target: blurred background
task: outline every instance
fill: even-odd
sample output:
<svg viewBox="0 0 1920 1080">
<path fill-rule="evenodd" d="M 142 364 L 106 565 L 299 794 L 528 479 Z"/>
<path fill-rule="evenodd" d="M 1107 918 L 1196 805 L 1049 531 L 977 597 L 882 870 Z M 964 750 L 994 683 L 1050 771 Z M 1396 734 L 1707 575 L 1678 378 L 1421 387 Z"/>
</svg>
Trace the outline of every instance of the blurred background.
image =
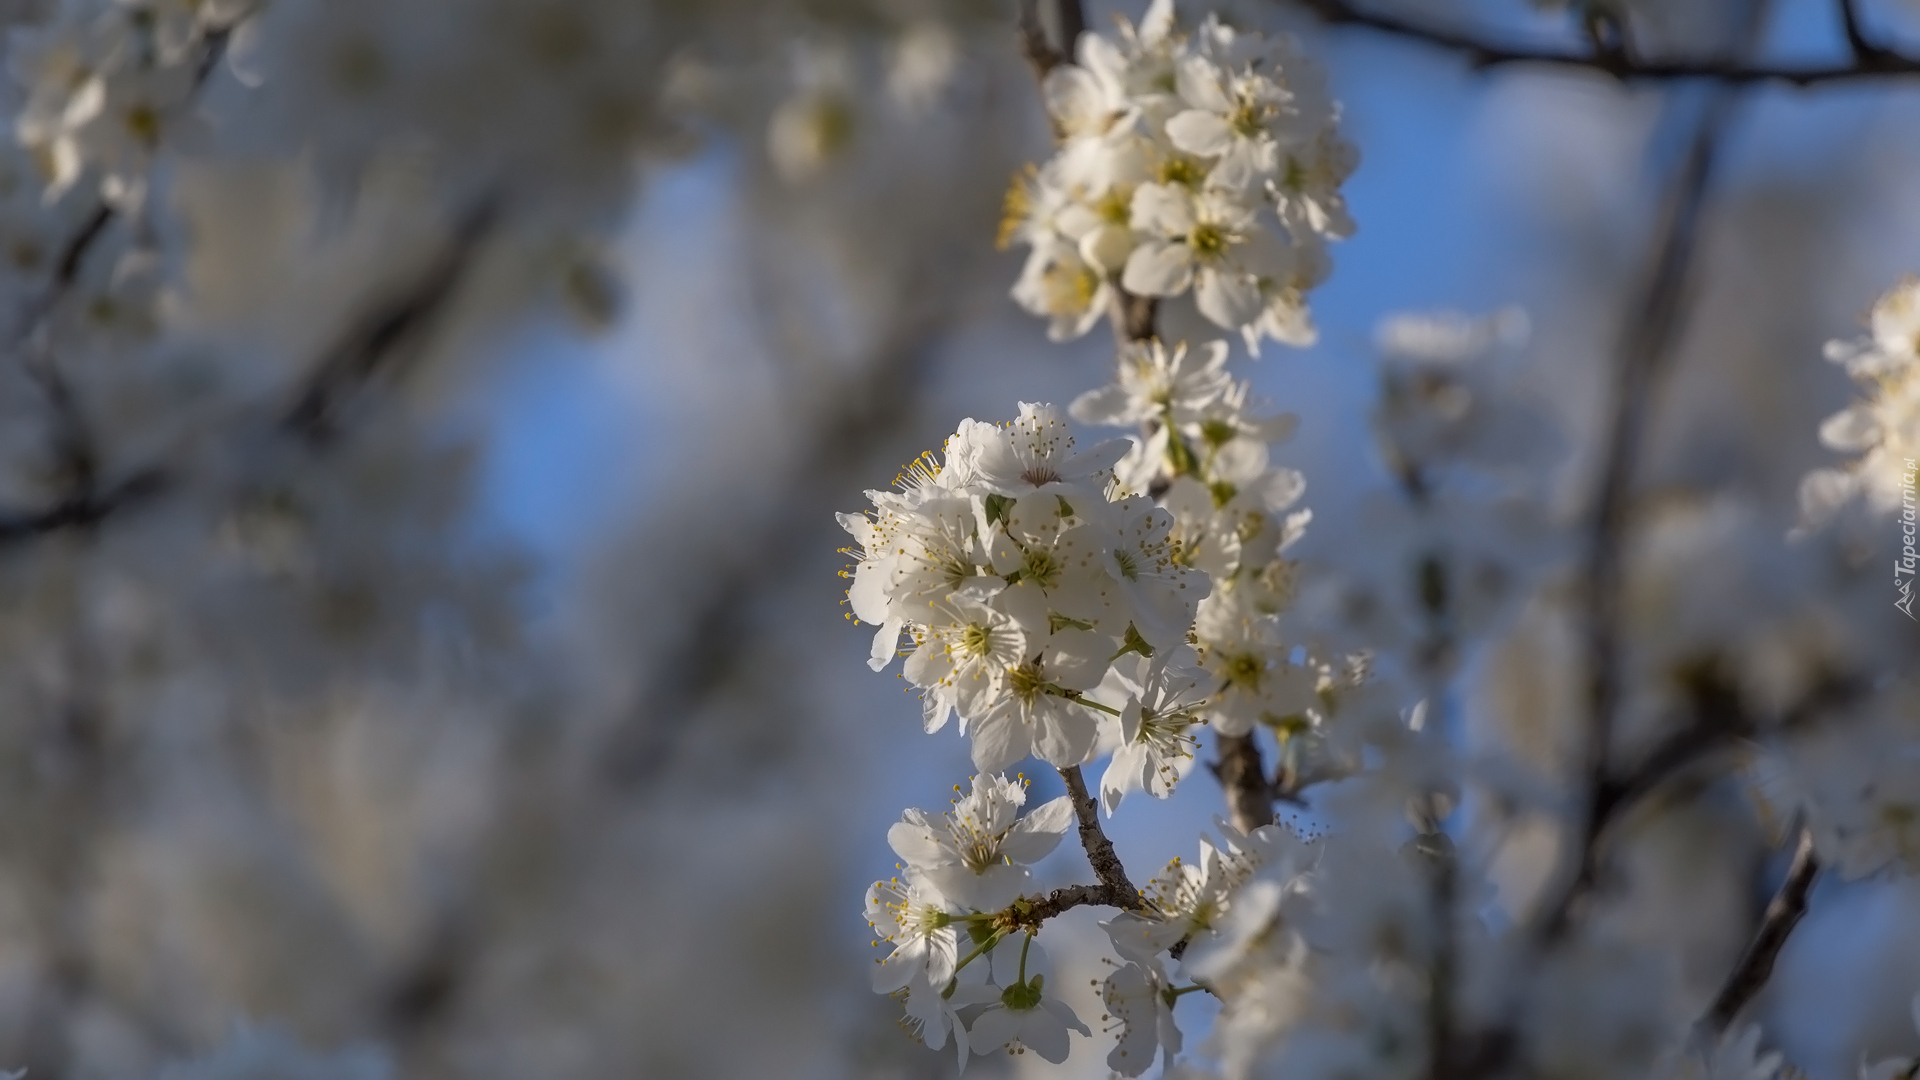
<svg viewBox="0 0 1920 1080">
<path fill-rule="evenodd" d="M 961 737 L 922 734 L 901 681 L 866 669 L 870 632 L 845 622 L 841 512 L 970 417 L 1004 419 L 1024 400 L 1061 403 L 1109 379 L 1114 347 L 1103 329 L 1062 347 L 1008 298 L 1020 257 L 993 246 L 1007 179 L 1051 144 L 1009 0 L 777 3 L 673 7 L 680 34 L 644 56 L 678 122 L 567 234 L 598 238 L 557 255 L 525 237 L 493 245 L 405 365 L 355 397 L 324 441 L 289 451 L 256 434 L 242 408 L 181 420 L 167 451 L 199 470 L 163 497 L 81 527 L 0 533 L 0 1063 L 37 1077 L 140 1078 L 210 1054 L 227 1076 L 906 1078 L 953 1075 L 954 1061 L 912 1044 L 893 1001 L 868 993 L 862 890 L 894 867 L 885 829 L 904 806 L 938 807 L 971 772 Z M 1560 514 L 1581 509 L 1609 362 L 1653 245 L 1658 205 L 1713 88 L 1617 82 L 1596 72 L 1471 66 L 1458 54 L 1352 27 L 1326 28 L 1284 2 L 1223 4 L 1242 25 L 1294 30 L 1326 67 L 1363 164 L 1345 189 L 1360 228 L 1311 302 L 1320 343 L 1235 361 L 1261 394 L 1302 421 L 1275 459 L 1308 475 L 1309 560 L 1388 560 L 1376 512 L 1391 483 L 1373 448 L 1377 323 L 1402 311 L 1524 309 L 1532 331 L 1512 366 L 1515 388 L 1552 420 L 1565 452 L 1540 463 Z M 1855 333 L 1872 298 L 1920 264 L 1920 81 L 1745 89 L 1713 180 L 1677 359 L 1653 420 L 1649 486 L 1741 494 L 1778 513 L 1754 526 L 1786 531 L 1801 474 L 1828 461 L 1815 430 L 1852 392 L 1820 347 Z M 184 163 L 163 201 L 185 222 L 173 266 L 197 297 L 187 322 L 232 343 L 293 337 L 327 311 L 261 301 L 410 260 L 410 180 L 367 181 L 348 203 L 292 193 L 317 248 L 279 251 L 259 184 L 231 198 Z M 1900 973 L 1920 963 L 1920 895 L 1911 884 L 1823 881 L 1767 999 L 1769 1030 L 1817 1078 L 1849 1076 L 1861 1058 L 1917 1049 Z M 1128 803 L 1109 829 L 1137 880 L 1192 845 L 1223 804 L 1199 770 L 1168 804 Z M 1634 8 L 1644 48 L 1695 56 L 1730 44 L 1746 14 L 1739 3 L 1673 1 Z M 1745 936 L 1714 925 L 1765 897 L 1758 869 L 1754 895 L 1679 896 L 1645 931 L 1701 950 L 1708 984 Z M 1497 1 L 1425 0 L 1403 8 L 1511 41 L 1577 42 L 1569 13 Z M 1776 0 L 1765 20 L 1764 55 L 1811 62 L 1839 57 L 1845 41 L 1827 0 Z M 10 386 L 5 442 L 37 440 L 45 401 Z M 1069 843 L 1039 869 L 1043 885 L 1089 879 L 1084 856 Z M 1873 9 L 1877 30 L 1920 40 L 1920 21 L 1890 1 Z M 1757 838 L 1706 813 L 1699 828 L 1742 837 L 1738 858 L 1766 864 Z M 1085 984 L 1097 961 L 1055 945 L 1064 983 Z M 1060 941 L 1097 941 L 1093 912 L 1061 920 Z M 101 443 L 140 442 L 141 422 L 106 421 Z M 975 1075 L 1025 1074 L 1001 1056 L 975 1063 Z M 1075 1056 L 1086 1077 L 1105 1076 L 1104 1049 Z M 1036 767 L 1033 797 L 1052 798 L 1060 782 Z M 1136 9 L 1090 3 L 1093 25 Z"/>
</svg>

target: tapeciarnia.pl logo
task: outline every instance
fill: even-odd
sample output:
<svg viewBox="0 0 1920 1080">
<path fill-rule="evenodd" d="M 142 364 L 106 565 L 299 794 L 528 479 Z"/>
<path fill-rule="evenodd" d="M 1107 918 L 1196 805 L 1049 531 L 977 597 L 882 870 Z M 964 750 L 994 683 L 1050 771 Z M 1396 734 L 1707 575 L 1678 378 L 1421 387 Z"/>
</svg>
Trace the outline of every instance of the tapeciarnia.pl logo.
<svg viewBox="0 0 1920 1080">
<path fill-rule="evenodd" d="M 1904 459 L 1902 526 L 1902 556 L 1895 563 L 1897 597 L 1895 606 L 1912 619 L 1920 621 L 1914 610 L 1913 578 L 1916 572 L 1916 550 L 1915 459 Z"/>
</svg>

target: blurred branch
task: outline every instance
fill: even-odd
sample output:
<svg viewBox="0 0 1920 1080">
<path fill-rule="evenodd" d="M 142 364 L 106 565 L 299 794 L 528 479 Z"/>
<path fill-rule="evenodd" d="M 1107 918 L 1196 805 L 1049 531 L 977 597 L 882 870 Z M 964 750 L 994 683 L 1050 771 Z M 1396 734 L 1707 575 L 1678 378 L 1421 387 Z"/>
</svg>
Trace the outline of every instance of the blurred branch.
<svg viewBox="0 0 1920 1080">
<path fill-rule="evenodd" d="M 1703 1046 L 1715 1045 L 1741 1011 L 1767 985 L 1779 955 L 1795 927 L 1808 911 L 1808 896 L 1820 870 L 1811 830 L 1803 825 L 1791 863 L 1780 888 L 1768 906 L 1759 929 L 1704 1016 L 1695 1024 L 1695 1040 Z"/>
<path fill-rule="evenodd" d="M 448 305 L 483 242 L 492 232 L 499 218 L 499 198 L 490 195 L 481 199 L 457 222 L 451 238 L 439 255 L 407 289 L 391 297 L 353 326 L 317 361 L 282 420 L 282 427 L 306 442 L 322 445 L 337 434 L 338 413 L 349 397 L 395 365 L 404 348 L 428 330 Z"/>
<path fill-rule="evenodd" d="M 615 787 L 634 787 L 670 768 L 679 742 L 689 731 L 681 718 L 701 707 L 732 676 L 743 653 L 741 621 L 755 599 L 790 578 L 792 565 L 803 554 L 817 549 L 815 534 L 792 528 L 792 522 L 812 520 L 822 506 L 851 484 L 849 477 L 871 464 L 869 458 L 913 420 L 921 374 L 955 312 L 916 304 L 893 320 L 864 363 L 847 365 L 848 372 L 818 390 L 823 407 L 807 421 L 797 447 L 785 457 L 783 499 L 763 509 L 751 544 L 705 553 L 712 563 L 700 577 L 716 583 L 709 593 L 690 601 L 683 634 L 677 635 L 643 677 L 644 696 L 610 735 L 604 761 L 605 779 Z M 901 281 L 903 296 L 921 295 L 915 279 Z"/>
<path fill-rule="evenodd" d="M 427 330 L 454 296 L 479 247 L 497 220 L 497 205 L 489 199 L 463 218 L 447 248 L 419 279 L 347 331 L 318 361 L 282 420 L 284 430 L 313 445 L 327 444 L 337 433 L 338 413 L 348 397 L 391 368 L 403 348 Z M 102 490 L 98 477 L 97 453 L 77 401 L 51 362 L 28 363 L 27 371 L 47 396 L 57 422 L 56 449 L 68 492 L 53 504 L 37 509 L 0 510 L 0 547 L 70 530 L 91 528 L 127 509 L 149 501 L 174 487 L 175 479 L 161 464 L 148 464 Z M 96 218 L 102 225 L 92 226 L 71 244 L 61 265 L 80 262 L 106 219 Z"/>
<path fill-rule="evenodd" d="M 1587 670 L 1585 744 L 1581 772 L 1587 777 L 1588 797 L 1576 873 L 1565 888 L 1568 901 L 1582 891 L 1601 830 L 1610 814 L 1606 780 L 1611 771 L 1609 757 L 1621 695 L 1621 649 L 1626 547 L 1633 482 L 1657 382 L 1676 344 L 1688 295 L 1687 285 L 1710 181 L 1738 97 L 1722 88 L 1708 103 L 1668 193 L 1656 234 L 1657 246 L 1652 268 L 1635 300 L 1617 354 L 1611 409 L 1580 585 L 1581 630 Z M 1566 907 L 1554 909 L 1545 930 L 1549 940 L 1566 930 Z"/>
<path fill-rule="evenodd" d="M 1826 714 L 1859 699 L 1869 688 L 1863 679 L 1832 674 L 1819 680 L 1790 708 L 1764 727 L 1743 707 L 1734 688 L 1711 673 L 1705 672 L 1688 682 L 1692 703 L 1690 721 L 1654 747 L 1630 773 L 1606 778 L 1594 787 L 1593 812 L 1585 832 L 1576 870 L 1553 898 L 1542 905 L 1541 940 L 1551 941 L 1565 934 L 1578 901 L 1592 889 L 1598 878 L 1602 841 L 1612 824 L 1667 781 L 1721 750 L 1767 731 L 1788 734 L 1808 728 Z"/>
<path fill-rule="evenodd" d="M 64 500 L 43 509 L 32 511 L 0 512 L 0 547 L 62 531 L 91 528 L 110 516 L 162 493 L 171 485 L 170 477 L 156 468 L 146 468 L 104 490 Z"/>
<path fill-rule="evenodd" d="M 1085 30 L 1085 15 L 1080 0 L 1020 0 L 1018 22 L 1023 54 L 1033 68 L 1037 79 L 1043 82 L 1053 68 L 1072 61 L 1078 39 Z M 1050 36 L 1041 11 L 1042 2 L 1053 12 L 1053 21 L 1060 36 L 1057 44 Z"/>
<path fill-rule="evenodd" d="M 1348 0 L 1293 0 L 1329 25 L 1364 28 L 1461 54 L 1476 70 L 1518 63 L 1596 72 L 1624 81 L 1709 80 L 1732 84 L 1776 82 L 1805 86 L 1878 78 L 1920 75 L 1920 57 L 1871 44 L 1861 35 L 1852 0 L 1841 0 L 1853 54 L 1846 64 L 1779 66 L 1754 63 L 1735 56 L 1669 60 L 1633 59 L 1624 48 L 1597 47 L 1584 51 L 1528 47 L 1489 40 L 1468 32 L 1422 20 L 1364 10 Z"/>
<path fill-rule="evenodd" d="M 66 495 L 55 505 L 36 511 L 0 512 L 0 546 L 67 529 L 92 527 L 123 506 L 156 494 L 166 486 L 166 477 L 155 467 L 140 470 L 103 493 L 99 489 L 99 455 L 82 407 L 46 347 L 43 332 L 47 319 L 73 289 L 85 262 L 119 212 L 96 194 L 94 206 L 60 250 L 45 288 L 26 308 L 22 322 L 12 330 L 11 347 L 22 352 L 25 374 L 42 392 L 53 415 L 53 454 Z M 231 27 L 215 27 L 207 30 L 196 65 L 192 91 L 197 94 L 225 54 L 231 38 Z"/>
<path fill-rule="evenodd" d="M 1079 838 L 1091 865 L 1108 899 L 1103 902 L 1127 909 L 1141 908 L 1139 892 L 1131 882 L 1109 839 L 1105 835 L 1099 822 L 1098 809 L 1087 789 L 1079 765 L 1058 770 L 1066 784 L 1078 823 Z"/>
<path fill-rule="evenodd" d="M 1423 856 L 1432 900 L 1432 917 L 1438 928 L 1429 974 L 1425 1015 L 1429 1050 L 1429 1080 L 1440 1080 L 1473 1075 L 1467 1064 L 1475 1049 L 1459 1036 L 1454 997 L 1459 965 L 1457 923 L 1459 902 L 1458 857 L 1449 837 L 1436 829 L 1417 838 L 1415 850 Z"/>
<path fill-rule="evenodd" d="M 1279 793 L 1267 780 L 1261 751 L 1253 732 L 1241 736 L 1220 736 L 1216 742 L 1217 760 L 1210 764 L 1210 769 L 1222 787 L 1233 826 L 1244 834 L 1273 821 L 1273 804 Z"/>
<path fill-rule="evenodd" d="M 1837 0 L 1838 11 L 1848 45 L 1856 64 L 1876 72 L 1887 70 L 1898 70 L 1902 63 L 1910 64 L 1914 62 L 1872 41 L 1866 33 L 1858 9 L 1858 0 Z"/>
</svg>

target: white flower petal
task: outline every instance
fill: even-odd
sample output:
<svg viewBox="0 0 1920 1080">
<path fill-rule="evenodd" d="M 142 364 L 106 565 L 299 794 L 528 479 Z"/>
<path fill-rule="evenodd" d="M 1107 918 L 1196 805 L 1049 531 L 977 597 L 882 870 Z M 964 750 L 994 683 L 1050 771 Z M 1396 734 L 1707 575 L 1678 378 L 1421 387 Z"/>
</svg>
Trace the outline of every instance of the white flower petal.
<svg viewBox="0 0 1920 1080">
<path fill-rule="evenodd" d="M 1179 150 L 1201 157 L 1211 158 L 1225 155 L 1234 145 L 1233 130 L 1223 117 L 1212 112 L 1189 110 L 1175 116 L 1168 121 L 1165 128 L 1168 137 Z"/>
<path fill-rule="evenodd" d="M 1013 1040 L 1020 1030 L 1019 1016 L 999 1003 L 990 1006 L 975 1019 L 969 1029 L 969 1043 L 978 1052 L 988 1052 L 1000 1048 Z"/>
<path fill-rule="evenodd" d="M 1040 1005 L 1023 1018 L 1019 1035 L 1020 1041 L 1041 1058 L 1053 1064 L 1061 1064 L 1070 1055 L 1071 1043 L 1066 1026 L 1050 1006 L 1066 1007 L 1052 999 L 1043 998 Z"/>
<path fill-rule="evenodd" d="M 1257 282 L 1251 276 L 1238 272 L 1208 267 L 1198 271 L 1195 293 L 1197 305 L 1203 315 L 1216 325 L 1229 329 L 1245 326 L 1255 322 L 1261 317 L 1264 305 Z"/>
<path fill-rule="evenodd" d="M 1179 295 L 1187 290 L 1193 281 L 1193 268 L 1190 250 L 1183 244 L 1149 239 L 1138 247 L 1129 256 L 1123 276 L 1123 286 L 1135 295 L 1166 297 Z"/>
<path fill-rule="evenodd" d="M 1000 850 L 1005 857 L 1019 864 L 1033 864 L 1044 858 L 1056 848 L 1073 822 L 1074 812 L 1069 797 L 1061 796 L 1031 811 L 1018 822 L 1002 841 Z"/>
<path fill-rule="evenodd" d="M 1192 197 L 1183 189 L 1169 185 L 1155 184 L 1142 184 L 1135 191 L 1130 204 L 1131 225 L 1136 229 L 1162 239 L 1183 236 L 1192 231 L 1196 220 Z"/>
<path fill-rule="evenodd" d="M 1878 444 L 1882 438 L 1882 429 L 1879 422 L 1867 408 L 1857 405 L 1833 415 L 1823 422 L 1819 429 L 1819 436 L 1823 445 L 1832 450 L 1843 452 L 1866 450 Z"/>
</svg>

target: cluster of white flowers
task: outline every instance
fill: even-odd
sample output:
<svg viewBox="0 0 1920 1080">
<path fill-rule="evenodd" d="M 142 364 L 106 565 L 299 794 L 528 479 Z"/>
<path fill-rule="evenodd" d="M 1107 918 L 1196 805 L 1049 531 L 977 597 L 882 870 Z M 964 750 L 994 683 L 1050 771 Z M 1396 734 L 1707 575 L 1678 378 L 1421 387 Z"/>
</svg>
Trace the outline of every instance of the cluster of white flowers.
<svg viewBox="0 0 1920 1080">
<path fill-rule="evenodd" d="M 1205 704 L 1195 711 L 1225 736 L 1244 736 L 1261 724 L 1290 739 L 1317 729 L 1334 690 L 1354 684 L 1354 669 L 1295 654 L 1300 644 L 1283 633 L 1281 618 L 1295 601 L 1298 566 L 1287 554 L 1311 522 L 1311 510 L 1295 509 L 1306 488 L 1301 473 L 1271 462 L 1270 446 L 1291 437 L 1297 418 L 1263 411 L 1246 381 L 1235 379 L 1224 369 L 1230 352 L 1226 342 L 1168 348 L 1156 340 L 1130 344 L 1120 352 L 1116 382 L 1084 394 L 1071 405 L 1074 417 L 1089 424 L 1136 427 L 1147 433 L 1118 465 L 1118 483 L 1126 490 L 1152 493 L 1175 520 L 1173 534 L 1187 563 L 1205 572 L 1212 587 L 1198 608 L 1190 639 L 1197 648 Z"/>
<path fill-rule="evenodd" d="M 1758 1027 L 1737 1024 L 1752 972 L 1727 976 L 1740 1008 L 1687 1017 L 1662 933 L 1632 927 L 1601 882 L 1621 871 L 1620 808 L 1715 752 L 1738 746 L 1766 817 L 1792 823 L 1797 855 L 1769 921 L 1801 901 L 1820 867 L 1851 877 L 1920 868 L 1920 757 L 1912 685 L 1850 655 L 1828 597 L 1809 598 L 1786 541 L 1733 492 L 1697 500 L 1624 498 L 1579 545 L 1556 496 L 1563 426 L 1510 376 L 1531 330 L 1524 313 L 1399 315 L 1382 323 L 1378 436 L 1389 515 L 1379 539 L 1313 563 L 1302 474 L 1274 461 L 1297 419 L 1266 407 L 1229 368 L 1230 342 L 1159 339 L 1159 300 L 1190 294 L 1201 316 L 1256 345 L 1312 339 L 1303 296 L 1326 270 L 1325 242 L 1349 234 L 1338 186 L 1354 163 L 1318 75 L 1289 39 L 1265 40 L 1209 18 L 1189 34 L 1162 0 L 1138 23 L 1083 37 L 1043 84 L 1059 153 L 1015 183 L 1002 236 L 1032 248 L 1013 297 L 1065 340 L 1110 314 L 1122 341 L 1113 382 L 1076 397 L 1066 415 L 1133 435 L 1077 451 L 1059 410 L 1029 404 L 1006 426 L 970 421 L 842 524 L 855 538 L 849 617 L 879 628 L 869 658 L 876 671 L 903 653 L 930 733 L 957 712 L 982 776 L 944 818 L 910 810 L 888 835 L 905 873 L 870 890 L 867 915 L 890 944 L 874 988 L 904 997 L 909 1027 L 931 1045 L 1066 1058 L 1080 1021 L 1023 966 L 1047 920 L 1082 904 L 1108 907 L 1102 1023 L 1116 1074 L 1177 1076 L 1560 1074 L 1774 1079 L 1794 1073 Z M 1803 535 L 1858 495 L 1872 512 L 1912 511 L 1920 428 L 1920 281 L 1905 283 L 1874 307 L 1871 339 L 1829 348 L 1868 395 L 1821 427 L 1821 441 L 1858 459 L 1805 481 Z M 1191 863 L 1176 859 L 1137 896 L 1099 824 L 1137 790 L 1165 799 L 1190 771 L 1209 731 L 1231 813 Z M 1031 864 L 1055 848 L 1075 818 L 1097 884 L 1036 891 Z M 1020 817 L 1025 788 L 996 774 L 1030 755 L 1059 769 L 1071 793 Z M 1187 1039 L 1176 1004 L 1192 992 L 1218 1001 L 1205 1038 Z M 1581 716 L 1605 737 L 1586 762 L 1571 756 Z M 1274 820 L 1282 801 L 1323 826 L 1293 831 Z M 1096 803 L 1078 769 L 1109 754 Z M 1894 1061 L 1865 1070 L 1869 1080 L 1912 1073 Z"/>
<path fill-rule="evenodd" d="M 1850 499 L 1862 496 L 1875 513 L 1902 508 L 1903 493 L 1911 490 L 1912 461 L 1920 457 L 1920 278 L 1908 278 L 1880 297 L 1869 313 L 1869 337 L 1828 343 L 1826 358 L 1842 366 L 1867 395 L 1821 424 L 1820 440 L 1830 450 L 1857 455 L 1844 469 L 1821 469 L 1808 474 L 1801 486 L 1802 514 L 1810 524 L 1822 523 Z"/>
<path fill-rule="evenodd" d="M 905 678 L 922 692 L 925 730 L 937 731 L 955 711 L 983 775 L 1032 754 L 1065 772 L 1110 753 L 1098 800 L 1109 816 L 1136 790 L 1165 799 L 1193 767 L 1204 727 L 1236 740 L 1271 729 L 1284 747 L 1279 776 L 1300 786 L 1337 775 L 1319 733 L 1338 699 L 1365 681 L 1365 662 L 1326 664 L 1281 629 L 1295 596 L 1297 564 L 1286 554 L 1307 528 L 1303 476 L 1271 460 L 1270 447 L 1290 437 L 1297 419 L 1267 410 L 1227 368 L 1230 346 L 1146 340 L 1121 347 L 1114 383 L 1079 396 L 1068 411 L 1077 421 L 1139 432 L 1078 451 L 1059 409 L 1027 404 L 1009 425 L 965 421 L 939 454 L 922 455 L 863 514 L 840 516 L 853 538 L 849 617 L 878 627 L 869 661 L 877 671 L 905 652 Z M 1159 0 L 1137 28 L 1122 20 L 1118 42 L 1090 33 L 1044 86 L 1062 149 L 1015 186 L 1006 231 L 1034 249 L 1014 295 L 1027 309 L 1053 317 L 1055 339 L 1083 334 L 1121 291 L 1159 299 L 1191 292 L 1202 315 L 1247 340 L 1310 341 L 1303 295 L 1325 272 L 1324 242 L 1350 232 L 1337 190 L 1353 163 L 1318 73 L 1288 40 L 1269 42 L 1209 19 L 1191 36 L 1177 31 L 1171 5 Z M 870 889 L 867 916 L 894 949 L 879 965 L 875 990 L 904 995 L 909 1027 L 935 1048 L 953 1038 L 963 1056 L 1007 1046 L 1062 1061 L 1079 1021 L 1003 958 L 1015 938 L 1026 952 L 1050 897 L 1025 894 L 1031 863 L 1056 845 L 1076 809 L 1064 797 L 1017 819 L 1024 787 L 985 775 L 944 819 L 913 810 L 888 835 L 905 875 Z M 1306 849 L 1279 825 L 1257 825 L 1246 835 L 1219 821 L 1223 843 L 1204 839 L 1196 863 L 1173 862 L 1139 899 L 1104 896 L 1126 910 L 1104 924 L 1120 960 L 1101 985 L 1116 1072 L 1134 1077 L 1183 1048 L 1174 1002 L 1201 989 L 1261 1016 L 1297 976 L 1305 946 L 1280 920 L 1305 893 Z M 979 956 L 992 956 L 985 979 L 967 974 Z"/>
<path fill-rule="evenodd" d="M 1190 34 L 1178 27 L 1171 0 L 1156 0 L 1138 27 L 1121 20 L 1117 38 L 1088 33 L 1078 41 L 1076 63 L 1059 65 L 1045 79 L 1045 99 L 1061 144 L 1055 158 L 1017 179 L 1009 194 L 1002 242 L 1020 241 L 1031 249 L 1013 296 L 1026 309 L 1050 320 L 1049 335 L 1057 341 L 1082 335 L 1113 307 L 1117 289 L 1138 297 L 1169 298 L 1190 294 L 1202 316 L 1223 329 L 1239 331 L 1254 352 L 1262 338 L 1302 345 L 1315 337 L 1304 297 L 1329 271 L 1325 243 L 1353 232 L 1339 188 L 1357 164 L 1356 152 L 1338 133 L 1338 113 L 1319 71 L 1292 40 L 1239 31 L 1211 16 Z"/>
<path fill-rule="evenodd" d="M 1100 988 L 1117 1041 L 1107 1063 L 1118 1074 L 1137 1077 L 1150 1068 L 1161 1048 L 1170 1063 L 1185 1042 L 1174 1016 L 1174 1003 L 1184 994 L 1205 991 L 1223 1003 L 1223 1023 L 1230 1026 L 1236 1017 L 1269 1010 L 1275 989 L 1286 994 L 1302 968 L 1305 945 L 1297 920 L 1310 899 L 1313 858 L 1318 852 L 1282 825 L 1265 825 L 1245 835 L 1216 819 L 1223 843 L 1201 837 L 1199 859 L 1192 864 L 1176 858 L 1150 884 L 1143 910 L 1119 914 L 1101 924 L 1119 961 Z"/>
<path fill-rule="evenodd" d="M 957 711 L 980 770 L 999 770 L 1030 754 L 1065 770 L 1110 752 L 1099 799 L 1110 816 L 1134 790 L 1165 798 L 1193 766 L 1203 726 L 1231 738 L 1270 728 L 1285 747 L 1280 773 L 1302 786 L 1340 773 L 1319 736 L 1337 701 L 1366 681 L 1364 661 L 1335 667 L 1303 653 L 1278 624 L 1293 600 L 1295 565 L 1285 554 L 1306 527 L 1302 476 L 1270 461 L 1269 445 L 1291 436 L 1293 416 L 1268 414 L 1225 368 L 1230 348 L 1219 340 L 1195 349 L 1146 340 L 1121 350 L 1115 383 L 1080 396 L 1069 411 L 1084 422 L 1139 429 L 1144 436 L 1077 450 L 1057 409 L 1029 404 L 1006 426 L 965 421 L 940 456 L 925 454 L 900 475 L 895 490 L 868 492 L 874 510 L 840 517 L 855 541 L 848 616 L 878 627 L 869 662 L 878 671 L 906 652 L 905 677 L 923 693 L 925 730 L 936 731 Z M 869 891 L 868 917 L 894 949 L 879 965 L 875 990 L 905 995 L 909 1028 L 935 1048 L 954 1038 L 963 1056 L 1011 1043 L 1057 1061 L 1067 1050 L 1065 1007 L 1021 980 L 969 984 L 963 973 L 974 955 L 1007 948 L 1002 939 L 1037 933 L 1027 866 L 1057 845 L 1075 811 L 1064 797 L 1017 818 L 1025 787 L 985 774 L 944 818 L 911 809 L 888 835 L 906 873 Z M 1102 984 L 1116 1071 L 1134 1077 L 1182 1046 L 1172 1007 L 1181 994 L 1204 989 L 1229 1002 L 1229 1013 L 1251 1028 L 1295 990 L 1305 948 L 1295 931 L 1275 929 L 1288 897 L 1305 896 L 1306 849 L 1280 825 L 1261 825 L 1245 836 L 1219 821 L 1224 843 L 1203 840 L 1197 862 L 1174 862 L 1138 904 L 1104 924 L 1122 961 Z M 1016 1018 L 1039 1026 L 1009 1036 Z"/>
<path fill-rule="evenodd" d="M 135 3 L 118 0 L 66 0 L 42 24 L 14 32 L 7 45 L 8 68 L 25 98 L 17 108 L 15 127 L 20 145 L 46 168 L 48 199 L 56 198 L 89 176 L 97 182 L 103 196 L 115 204 L 138 204 L 146 189 L 146 173 L 155 152 L 193 122 L 192 97 L 255 5 L 254 0 L 159 0 Z"/>
<path fill-rule="evenodd" d="M 1128 448 L 1120 439 L 1077 452 L 1063 416 L 1050 405 L 1022 404 L 1019 418 L 1004 426 L 969 420 L 947 441 L 944 459 L 925 454 L 898 480 L 898 491 L 869 491 L 875 509 L 868 515 L 843 515 L 840 521 L 860 545 L 848 595 L 854 618 L 879 626 L 870 661 L 876 671 L 890 663 L 904 631 L 911 636 L 904 676 L 923 692 L 925 728 L 935 732 L 956 712 L 982 771 L 1001 770 L 1031 753 L 1060 768 L 1080 765 L 1095 753 L 1103 716 L 1117 722 L 1121 705 L 1088 698 L 1117 658 L 1132 651 L 1146 654 L 1180 645 L 1209 586 L 1206 575 L 1188 565 L 1169 514 L 1144 498 L 1119 494 L 1111 470 Z"/>
<path fill-rule="evenodd" d="M 969 979 L 967 994 L 955 996 L 964 968 L 1006 938 L 1020 938 L 1023 958 L 1031 947 L 1031 934 L 1018 935 L 996 914 L 1018 899 L 1030 875 L 1027 867 L 1053 851 L 1074 817 L 1070 800 L 1062 796 L 1021 816 L 1017 814 L 1026 797 L 1026 782 L 995 775 L 975 776 L 970 793 L 954 801 L 954 809 L 936 819 L 924 811 L 910 808 L 889 832 L 889 841 L 904 863 L 905 878 L 874 883 L 866 897 L 867 920 L 893 949 L 875 968 L 874 990 L 904 996 L 909 1027 L 932 1048 L 940 1049 L 951 1034 L 963 1065 L 971 1047 L 986 1050 L 1020 1042 L 1056 1063 L 1066 1056 L 1068 1025 L 1087 1033 L 1066 1006 L 1041 994 L 1045 976 L 1025 958 L 1010 982 L 1005 959 L 981 965 L 998 973 L 1001 981 Z M 981 946 L 963 957 L 958 954 L 962 941 Z M 989 1011 L 1006 1013 L 980 1023 Z M 1000 993 L 980 993 L 990 983 Z M 1038 1025 L 1029 1031 L 1028 1013 Z"/>
</svg>

